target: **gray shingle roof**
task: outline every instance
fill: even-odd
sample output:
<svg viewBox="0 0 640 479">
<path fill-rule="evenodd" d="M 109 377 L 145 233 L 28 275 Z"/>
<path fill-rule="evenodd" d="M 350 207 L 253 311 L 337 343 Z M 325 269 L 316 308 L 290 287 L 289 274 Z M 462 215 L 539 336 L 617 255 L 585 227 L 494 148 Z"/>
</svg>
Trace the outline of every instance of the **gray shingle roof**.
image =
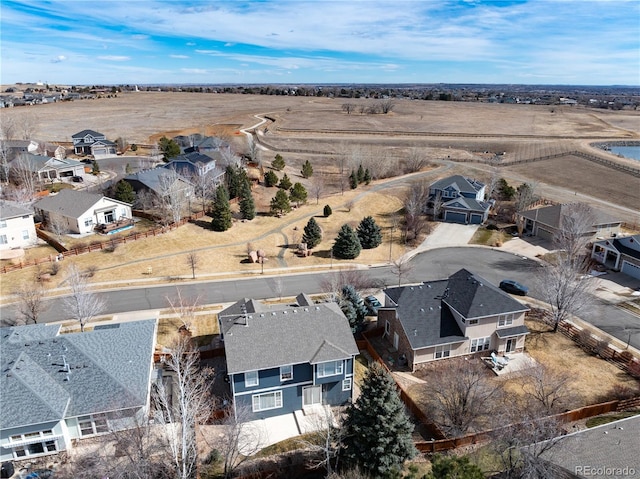
<svg viewBox="0 0 640 479">
<path fill-rule="evenodd" d="M 79 132 L 73 135 L 72 134 L 72 138 L 83 138 L 87 135 L 90 135 L 94 137 L 94 138 L 98 138 L 105 137 L 105 135 L 101 133 L 95 131 L 93 130 L 87 129 Z"/>
<path fill-rule="evenodd" d="M 420 285 L 389 288 L 383 291 L 395 303 L 398 317 L 412 348 L 416 349 L 443 344 L 464 341 L 466 339 L 454 318 L 450 308 L 454 309 L 468 319 L 497 315 L 505 313 L 527 311 L 526 307 L 487 281 L 465 269 L 462 269 L 445 280 L 426 282 Z"/>
<path fill-rule="evenodd" d="M 485 185 L 479 181 L 459 175 L 455 175 L 441 179 L 430 185 L 430 188 L 442 190 L 451 185 L 455 185 L 460 192 L 475 194 Z"/>
<path fill-rule="evenodd" d="M 521 326 L 516 326 L 508 328 L 498 329 L 496 331 L 496 335 L 501 339 L 518 336 L 530 333 L 527 327 L 523 325 L 519 325 Z"/>
<path fill-rule="evenodd" d="M 490 204 L 486 202 L 477 201 L 477 200 L 473 198 L 469 198 L 460 196 L 460 197 L 453 199 L 448 201 L 443 204 L 443 208 L 457 208 L 466 210 L 471 211 L 484 212 L 489 210 Z"/>
<path fill-rule="evenodd" d="M 3 200 L 0 203 L 0 219 L 3 220 L 19 217 L 27 215 L 32 215 L 33 211 L 17 203 Z"/>
<path fill-rule="evenodd" d="M 310 306 L 287 306 L 281 305 L 270 307 L 248 300 L 243 300 L 220 312 L 219 317 L 224 335 L 227 369 L 230 374 L 277 367 L 284 365 L 319 362 L 342 359 L 358 354 L 358 349 L 347 320 L 336 303 L 326 303 Z M 242 311 L 243 304 L 247 311 L 246 317 Z"/>
<path fill-rule="evenodd" d="M 544 225 L 557 229 L 560 227 L 562 217 L 566 215 L 568 210 L 574 203 L 569 204 L 563 204 L 537 208 L 518 213 L 523 217 L 532 220 Z M 620 223 L 622 220 L 590 206 L 586 204 L 594 218 L 594 226 L 599 225 Z"/>
<path fill-rule="evenodd" d="M 59 335 L 59 326 L 35 325 L 0 328 L 1 369 L 0 386 L 2 393 L 0 399 L 0 429 L 4 429 L 55 421 L 76 416 L 144 406 L 147 402 L 155 341 L 156 320 L 147 320 L 119 324 L 114 328 Z"/>
<path fill-rule="evenodd" d="M 165 167 L 158 167 L 151 169 L 142 171 L 129 175 L 124 178 L 125 181 L 136 181 L 158 194 L 160 194 L 162 190 L 160 177 L 171 174 L 175 173 L 169 173 Z M 181 181 L 186 185 L 192 184 L 178 173 L 176 173 L 177 177 L 177 181 Z"/>
<path fill-rule="evenodd" d="M 45 197 L 33 204 L 35 208 L 41 210 L 58 213 L 68 217 L 78 218 L 92 207 L 103 198 L 103 194 L 94 194 L 82 191 L 67 189 L 63 189 L 58 194 Z"/>
</svg>

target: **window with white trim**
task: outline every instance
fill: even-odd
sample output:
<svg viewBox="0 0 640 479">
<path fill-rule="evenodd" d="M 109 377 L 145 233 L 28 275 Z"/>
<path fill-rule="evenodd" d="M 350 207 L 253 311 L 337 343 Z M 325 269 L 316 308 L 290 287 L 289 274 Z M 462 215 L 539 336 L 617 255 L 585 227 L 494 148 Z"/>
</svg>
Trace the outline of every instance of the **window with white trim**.
<svg viewBox="0 0 640 479">
<path fill-rule="evenodd" d="M 387 321 L 385 323 L 385 334 L 388 335 L 390 334 L 390 323 L 391 322 Z"/>
<path fill-rule="evenodd" d="M 321 363 L 317 365 L 317 377 L 320 378 L 337 375 L 343 374 L 343 361 L 331 361 L 329 362 Z"/>
<path fill-rule="evenodd" d="M 288 381 L 293 379 L 293 368 L 290 364 L 289 366 L 284 366 L 280 367 L 280 380 L 283 381 Z"/>
<path fill-rule="evenodd" d="M 7 236 L 5 235 L 0 235 L 0 244 L 8 244 Z"/>
<path fill-rule="evenodd" d="M 259 381 L 258 372 L 256 371 L 252 371 L 244 373 L 245 387 L 252 387 L 257 386 L 259 385 Z"/>
<path fill-rule="evenodd" d="M 0 220 L 0 228 L 6 228 L 7 226 L 6 220 Z"/>
<path fill-rule="evenodd" d="M 345 378 L 342 382 L 342 391 L 350 391 L 352 388 L 352 379 L 350 376 L 349 378 Z"/>
<path fill-rule="evenodd" d="M 469 320 L 468 323 L 470 325 L 474 325 L 479 323 L 479 320 L 477 319 L 471 319 L 473 320 Z"/>
<path fill-rule="evenodd" d="M 93 225 L 93 219 L 91 218 L 85 218 L 84 222 L 84 226 L 87 227 L 89 227 Z"/>
<path fill-rule="evenodd" d="M 486 350 L 488 350 L 490 346 L 490 337 L 483 337 L 485 338 L 481 338 L 473 339 L 471 342 L 471 347 L 470 351 L 472 352 L 476 352 Z"/>
<path fill-rule="evenodd" d="M 252 408 L 253 412 L 258 412 L 272 409 L 283 408 L 282 395 L 282 391 L 274 391 L 274 392 L 252 395 Z"/>
<path fill-rule="evenodd" d="M 22 233 L 22 239 L 24 240 L 28 240 L 30 238 L 28 230 L 23 230 Z"/>
<path fill-rule="evenodd" d="M 444 345 L 442 346 L 436 346 L 435 351 L 435 356 L 434 354 L 435 359 L 445 358 L 450 356 L 450 350 L 451 346 L 449 345 Z"/>
<path fill-rule="evenodd" d="M 80 431 L 81 436 L 86 436 L 106 433 L 109 432 L 106 416 L 102 415 L 97 415 L 95 416 L 85 416 L 78 418 L 78 423 Z"/>
<path fill-rule="evenodd" d="M 512 313 L 508 314 L 500 315 L 498 319 L 498 327 L 507 326 L 508 326 L 512 325 L 514 317 L 514 313 Z"/>
</svg>

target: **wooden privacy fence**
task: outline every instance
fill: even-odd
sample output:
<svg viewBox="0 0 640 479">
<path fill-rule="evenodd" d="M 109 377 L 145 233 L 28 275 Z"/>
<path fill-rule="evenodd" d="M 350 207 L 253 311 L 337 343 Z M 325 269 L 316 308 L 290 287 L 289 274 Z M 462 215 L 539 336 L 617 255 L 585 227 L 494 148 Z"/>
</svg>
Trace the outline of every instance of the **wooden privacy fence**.
<svg viewBox="0 0 640 479">
<path fill-rule="evenodd" d="M 80 255 L 102 250 L 107 250 L 116 246 L 133 242 L 142 239 L 158 236 L 173 230 L 189 222 L 205 216 L 205 213 L 201 211 L 185 218 L 176 223 L 172 223 L 166 226 L 159 226 L 148 231 L 144 232 L 133 233 L 129 235 L 107 239 L 99 242 L 93 242 L 86 246 L 82 246 L 68 249 L 54 238 L 51 234 L 39 228 L 36 229 L 37 236 L 45 241 L 60 253 L 57 255 L 49 255 L 48 257 L 38 258 L 27 261 L 22 261 L 18 264 L 2 266 L 0 269 L 0 273 L 6 273 L 45 263 L 51 263 L 67 257 Z M 155 220 L 155 216 L 148 214 L 139 214 L 142 212 L 136 212 L 135 216 L 143 217 Z"/>
</svg>

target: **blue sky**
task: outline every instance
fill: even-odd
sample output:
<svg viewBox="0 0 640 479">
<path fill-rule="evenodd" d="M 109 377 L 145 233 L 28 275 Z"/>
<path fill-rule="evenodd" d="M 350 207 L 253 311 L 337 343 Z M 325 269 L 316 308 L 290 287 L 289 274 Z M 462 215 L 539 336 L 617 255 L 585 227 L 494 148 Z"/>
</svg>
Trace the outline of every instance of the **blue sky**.
<svg viewBox="0 0 640 479">
<path fill-rule="evenodd" d="M 1 0 L 1 83 L 44 81 L 63 84 L 242 83 L 508 83 L 523 84 L 640 85 L 640 1 L 607 0 L 453 1 L 437 0 L 391 1 L 358 0 L 310 1 L 269 0 L 253 1 L 85 1 L 77 0 L 23 1 Z"/>
</svg>

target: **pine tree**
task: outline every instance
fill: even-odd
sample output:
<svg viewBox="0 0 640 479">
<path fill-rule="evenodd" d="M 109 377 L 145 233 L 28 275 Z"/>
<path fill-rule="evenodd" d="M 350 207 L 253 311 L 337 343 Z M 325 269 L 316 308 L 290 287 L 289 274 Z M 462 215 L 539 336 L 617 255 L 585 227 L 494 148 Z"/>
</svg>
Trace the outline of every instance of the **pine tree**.
<svg viewBox="0 0 640 479">
<path fill-rule="evenodd" d="M 285 191 L 279 188 L 274 198 L 272 198 L 270 205 L 270 209 L 273 214 L 284 214 L 290 212 L 291 210 L 289 199 Z"/>
<path fill-rule="evenodd" d="M 252 195 L 250 182 L 246 174 L 244 174 L 240 191 L 240 195 L 239 207 L 242 219 L 251 220 L 255 218 L 256 214 L 255 203 Z"/>
<path fill-rule="evenodd" d="M 362 164 L 360 164 L 357 171 L 357 180 L 359 184 L 364 182 L 365 172 L 363 167 Z"/>
<path fill-rule="evenodd" d="M 122 201 L 126 203 L 135 203 L 136 199 L 136 195 L 131 184 L 121 179 L 116 185 L 114 195 L 115 199 Z"/>
<path fill-rule="evenodd" d="M 304 233 L 302 237 L 302 241 L 307 244 L 307 248 L 310 249 L 314 248 L 321 242 L 322 238 L 322 233 L 320 228 L 318 224 L 312 216 L 304 228 Z"/>
<path fill-rule="evenodd" d="M 351 189 L 355 189 L 358 187 L 358 183 L 357 174 L 354 169 L 351 173 L 349 179 Z"/>
<path fill-rule="evenodd" d="M 240 196 L 240 191 L 242 186 L 243 176 L 247 174 L 239 167 L 234 165 L 230 165 L 226 167 L 225 177 L 229 198 L 232 199 Z"/>
<path fill-rule="evenodd" d="M 277 185 L 279 180 L 277 174 L 271 170 L 266 173 L 264 177 L 265 185 L 267 187 L 272 187 Z"/>
<path fill-rule="evenodd" d="M 361 296 L 352 285 L 346 285 L 342 287 L 340 305 L 343 313 L 348 304 L 353 311 L 353 318 L 349 318 L 349 322 L 353 333 L 356 334 L 362 330 L 367 312 L 367 309 Z"/>
<path fill-rule="evenodd" d="M 364 183 L 367 185 L 369 185 L 372 180 L 371 174 L 369 169 L 367 168 L 364 173 Z"/>
<path fill-rule="evenodd" d="M 423 477 L 426 479 L 484 479 L 485 476 L 480 467 L 470 462 L 469 457 L 448 456 L 450 457 L 437 455 L 432 460 L 432 471 Z"/>
<path fill-rule="evenodd" d="M 325 205 L 323 209 L 323 213 L 325 217 L 329 217 L 332 213 L 332 209 L 331 208 L 329 204 Z"/>
<path fill-rule="evenodd" d="M 306 190 L 302 184 L 297 181 L 290 190 L 290 201 L 295 203 L 299 207 L 300 203 L 306 203 L 308 195 Z"/>
<path fill-rule="evenodd" d="M 357 234 L 363 249 L 373 249 L 380 245 L 382 241 L 381 229 L 375 222 L 372 216 L 367 216 L 362 220 L 357 228 Z"/>
<path fill-rule="evenodd" d="M 361 251 L 361 244 L 353 228 L 347 224 L 344 224 L 341 228 L 333 246 L 333 256 L 340 259 L 354 259 L 358 257 Z"/>
<path fill-rule="evenodd" d="M 283 158 L 280 154 L 276 154 L 275 158 L 274 159 L 271 164 L 272 168 L 277 169 L 275 170 L 280 171 L 286 166 Z"/>
<path fill-rule="evenodd" d="M 388 477 L 398 473 L 405 460 L 413 458 L 417 454 L 412 437 L 413 427 L 398 394 L 396 385 L 388 373 L 378 363 L 374 363 L 363 380 L 360 397 L 348 407 L 343 427 L 345 433 L 342 452 L 344 460 L 352 466 L 359 466 L 374 477 Z"/>
<path fill-rule="evenodd" d="M 211 226 L 214 231 L 226 231 L 232 226 L 232 217 L 227 190 L 222 184 L 216 188 L 216 195 L 213 203 L 211 216 L 212 216 Z"/>
<path fill-rule="evenodd" d="M 301 173 L 304 178 L 310 178 L 313 174 L 313 168 L 309 160 L 306 160 L 302 167 Z"/>
<path fill-rule="evenodd" d="M 279 184 L 278 186 L 279 188 L 284 190 L 288 190 L 292 187 L 292 183 L 287 174 L 285 173 L 281 179 Z"/>
<path fill-rule="evenodd" d="M 100 173 L 100 168 L 96 160 L 94 159 L 92 162 L 92 174 L 95 175 L 99 175 Z"/>
</svg>

